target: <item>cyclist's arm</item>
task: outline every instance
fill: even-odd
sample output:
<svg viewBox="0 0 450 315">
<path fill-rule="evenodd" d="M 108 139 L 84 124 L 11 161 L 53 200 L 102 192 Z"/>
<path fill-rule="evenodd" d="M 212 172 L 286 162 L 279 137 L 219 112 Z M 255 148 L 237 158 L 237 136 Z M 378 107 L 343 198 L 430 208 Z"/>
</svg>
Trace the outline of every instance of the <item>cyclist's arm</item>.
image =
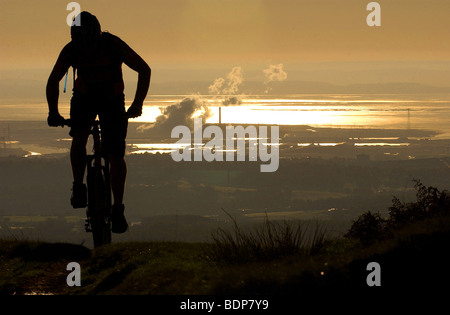
<svg viewBox="0 0 450 315">
<path fill-rule="evenodd" d="M 132 105 L 138 106 L 142 106 L 148 91 L 150 83 L 151 74 L 151 70 L 147 63 L 133 50 L 127 45 L 123 42 L 124 46 L 122 47 L 124 63 L 129 67 L 138 73 L 138 80 L 136 92 L 133 104 Z"/>
<path fill-rule="evenodd" d="M 58 109 L 59 87 L 59 83 L 60 81 L 68 70 L 70 66 L 69 49 L 69 44 L 63 48 L 49 77 L 46 88 L 46 96 L 50 114 L 55 114 L 59 113 Z"/>
</svg>

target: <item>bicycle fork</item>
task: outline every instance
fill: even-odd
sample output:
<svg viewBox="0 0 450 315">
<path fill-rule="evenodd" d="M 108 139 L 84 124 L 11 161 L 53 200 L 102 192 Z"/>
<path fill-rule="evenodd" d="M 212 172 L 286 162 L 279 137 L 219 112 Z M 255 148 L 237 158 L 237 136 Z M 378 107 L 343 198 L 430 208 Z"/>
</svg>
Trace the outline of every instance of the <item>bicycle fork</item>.
<svg viewBox="0 0 450 315">
<path fill-rule="evenodd" d="M 87 217 L 85 227 L 86 232 L 93 232 L 92 220 L 94 220 L 98 223 L 99 217 L 103 217 L 107 226 L 109 225 L 111 206 L 111 192 L 109 166 L 109 161 L 106 156 L 102 156 L 100 136 L 98 125 L 94 125 L 92 129 L 93 140 L 94 140 L 93 154 L 87 156 L 87 171 L 88 193 L 88 204 Z M 102 166 L 102 159 L 104 163 Z"/>
</svg>

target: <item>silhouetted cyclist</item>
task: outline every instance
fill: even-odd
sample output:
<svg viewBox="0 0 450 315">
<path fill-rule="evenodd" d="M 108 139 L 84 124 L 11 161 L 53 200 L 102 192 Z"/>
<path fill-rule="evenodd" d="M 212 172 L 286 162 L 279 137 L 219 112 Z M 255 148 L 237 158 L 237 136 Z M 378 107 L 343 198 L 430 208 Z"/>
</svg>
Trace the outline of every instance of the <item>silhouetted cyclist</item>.
<svg viewBox="0 0 450 315">
<path fill-rule="evenodd" d="M 86 147 L 91 125 L 98 114 L 101 123 L 102 133 L 102 148 L 109 156 L 110 162 L 111 184 L 114 201 L 112 209 L 112 232 L 117 233 L 123 233 L 129 228 L 124 214 L 123 200 L 127 170 L 125 159 L 125 140 L 127 132 L 128 122 L 127 117 L 134 118 L 141 115 L 143 102 L 147 94 L 150 82 L 151 70 L 147 63 L 123 41 L 118 37 L 109 33 L 101 31 L 100 23 L 94 15 L 84 11 L 80 13 L 80 26 L 72 25 L 71 30 L 71 41 L 63 48 L 49 77 L 46 89 L 47 100 L 49 109 L 48 124 L 55 127 L 63 125 L 64 119 L 58 112 L 59 83 L 68 70 L 72 66 L 77 75 L 74 85 L 70 109 L 71 127 L 70 134 L 73 139 L 70 154 L 73 176 L 73 183 L 71 203 L 74 208 L 83 208 L 87 206 L 87 193 L 84 178 L 86 163 Z M 138 80 L 136 93 L 132 105 L 125 112 L 124 95 L 124 84 L 122 74 L 122 62 L 138 73 Z"/>
</svg>

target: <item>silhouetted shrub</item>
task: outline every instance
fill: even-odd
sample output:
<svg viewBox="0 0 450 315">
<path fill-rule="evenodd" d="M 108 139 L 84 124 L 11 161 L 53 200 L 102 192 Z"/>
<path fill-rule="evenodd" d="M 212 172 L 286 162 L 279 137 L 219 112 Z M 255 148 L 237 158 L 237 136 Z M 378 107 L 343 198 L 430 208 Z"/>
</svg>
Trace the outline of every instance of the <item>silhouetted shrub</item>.
<svg viewBox="0 0 450 315">
<path fill-rule="evenodd" d="M 392 205 L 389 209 L 389 222 L 392 228 L 399 228 L 411 223 L 423 220 L 427 218 L 446 215 L 450 214 L 450 196 L 449 192 L 445 190 L 441 192 L 436 187 L 425 187 L 419 180 L 415 180 L 416 198 L 415 202 L 402 203 L 396 196 L 392 201 Z"/>
<path fill-rule="evenodd" d="M 379 213 L 373 214 L 370 211 L 361 215 L 352 225 L 349 230 L 344 236 L 348 238 L 359 240 L 364 245 L 369 245 L 377 241 L 385 239 L 392 236 L 394 231 L 402 228 L 409 224 L 424 220 L 432 217 L 447 216 L 450 214 L 450 196 L 449 192 L 445 190 L 441 192 L 436 187 L 426 187 L 418 180 L 414 180 L 416 192 L 416 202 L 401 202 L 396 196 L 392 201 L 392 205 L 389 209 L 389 219 L 383 219 Z"/>
<path fill-rule="evenodd" d="M 348 232 L 344 235 L 345 237 L 359 240 L 363 245 L 369 245 L 375 242 L 386 238 L 389 234 L 387 226 L 388 220 L 382 218 L 379 213 L 374 213 L 373 215 L 370 211 L 359 216 L 357 220 L 353 223 Z"/>
</svg>

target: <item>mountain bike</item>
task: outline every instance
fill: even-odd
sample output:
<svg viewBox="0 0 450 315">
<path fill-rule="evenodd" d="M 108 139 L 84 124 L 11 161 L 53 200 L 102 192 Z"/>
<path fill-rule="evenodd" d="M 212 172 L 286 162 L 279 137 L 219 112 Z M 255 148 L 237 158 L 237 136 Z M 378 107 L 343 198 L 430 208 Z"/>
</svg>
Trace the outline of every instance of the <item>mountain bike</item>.
<svg viewBox="0 0 450 315">
<path fill-rule="evenodd" d="M 109 160 L 107 155 L 102 153 L 101 128 L 99 120 L 95 120 L 91 127 L 90 134 L 93 140 L 93 147 L 92 154 L 87 154 L 86 167 L 86 176 L 88 200 L 86 215 L 87 216 L 85 226 L 86 232 L 92 232 L 94 247 L 97 247 L 111 243 L 111 216 L 112 198 L 109 165 Z M 66 119 L 65 125 L 70 126 L 71 124 L 70 119 Z"/>
</svg>

